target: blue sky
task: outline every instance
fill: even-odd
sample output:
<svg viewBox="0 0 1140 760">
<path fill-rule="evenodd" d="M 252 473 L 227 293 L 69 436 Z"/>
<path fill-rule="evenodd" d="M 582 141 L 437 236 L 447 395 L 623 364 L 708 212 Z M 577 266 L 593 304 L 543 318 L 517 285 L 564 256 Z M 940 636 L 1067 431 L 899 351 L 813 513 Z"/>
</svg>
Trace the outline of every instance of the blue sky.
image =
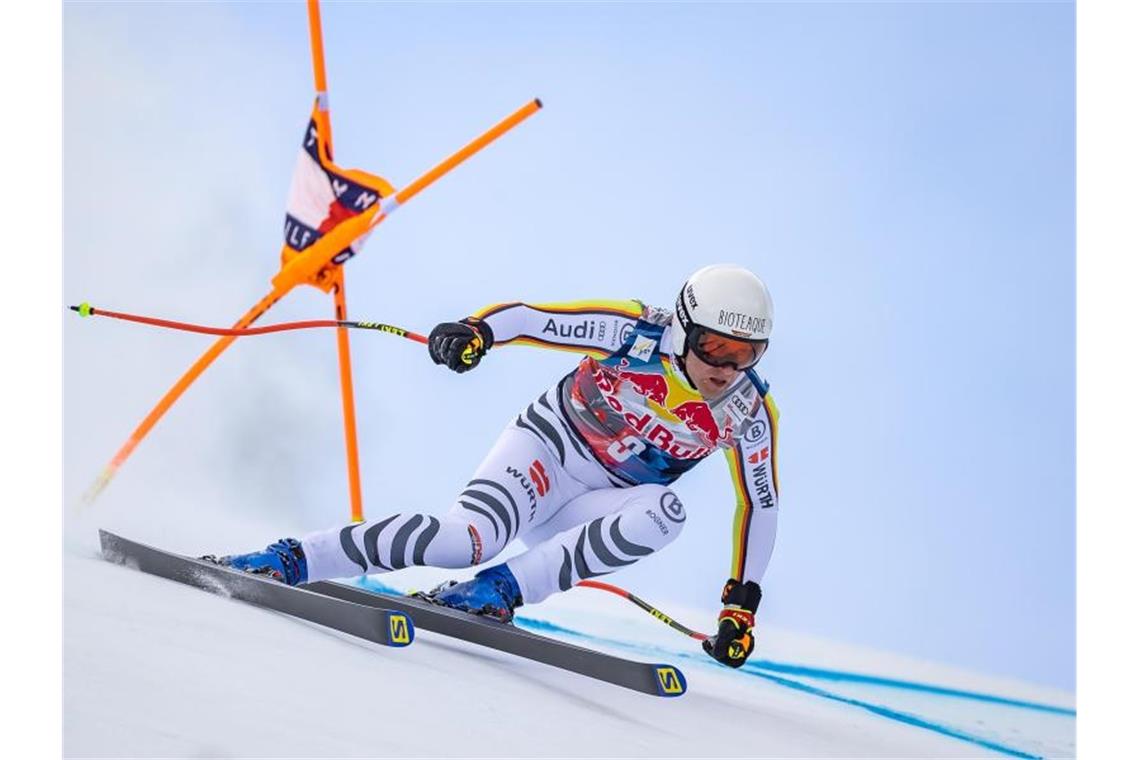
<svg viewBox="0 0 1140 760">
<path fill-rule="evenodd" d="M 403 184 L 531 97 L 541 96 L 547 108 L 386 221 L 348 270 L 351 314 L 421 329 L 504 299 L 636 298 L 668 305 L 685 275 L 708 262 L 749 265 L 768 282 L 777 308 L 773 344 L 762 365 L 781 411 L 781 530 L 766 586 L 761 621 L 1061 686 L 1074 686 L 1074 54 L 1072 4 L 573 5 L 329 4 L 324 16 L 336 158 Z M 220 324 L 231 321 L 263 294 L 275 270 L 284 197 L 312 95 L 305 14 L 300 4 L 67 4 L 64 17 L 65 300 Z M 329 334 L 294 334 L 241 342 L 196 386 L 141 447 L 104 498 L 123 511 L 156 514 L 155 498 L 210 504 L 220 538 L 237 522 L 257 519 L 283 534 L 333 524 L 347 515 L 333 341 Z M 566 355 L 514 348 L 492 353 L 476 373 L 455 377 L 430 364 L 419 347 L 379 336 L 353 337 L 367 513 L 445 509 L 504 423 L 573 364 Z M 103 323 L 65 322 L 65 368 L 84 367 L 65 379 L 65 493 L 75 497 L 165 389 L 207 344 L 200 338 Z M 712 458 L 677 484 L 691 516 L 684 535 L 665 552 L 614 578 L 648 598 L 712 606 L 727 569 L 731 496 L 725 465 Z M 277 319 L 326 316 L 332 307 L 315 289 L 294 293 L 270 314 Z M 172 528 L 199 515 L 157 509 Z"/>
</svg>

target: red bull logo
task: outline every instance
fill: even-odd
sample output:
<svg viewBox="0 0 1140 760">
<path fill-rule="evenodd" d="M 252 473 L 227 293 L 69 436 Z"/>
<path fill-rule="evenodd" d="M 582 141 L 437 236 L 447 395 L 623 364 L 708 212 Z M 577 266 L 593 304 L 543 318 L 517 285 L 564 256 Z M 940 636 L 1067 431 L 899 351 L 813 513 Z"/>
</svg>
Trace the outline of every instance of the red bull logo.
<svg viewBox="0 0 1140 760">
<path fill-rule="evenodd" d="M 698 434 L 709 447 L 716 447 L 718 443 L 731 435 L 731 421 L 723 430 L 718 426 L 714 417 L 707 404 L 702 401 L 688 401 L 671 408 L 671 412 L 684 422 L 687 427 Z"/>
<path fill-rule="evenodd" d="M 629 383 L 636 393 L 660 405 L 665 405 L 669 390 L 667 380 L 661 375 L 650 373 L 641 373 L 619 370 L 618 374 L 625 381 Z"/>
<path fill-rule="evenodd" d="M 650 426 L 650 414 L 637 415 L 630 411 L 626 411 L 626 420 L 654 444 L 676 456 L 683 458 L 704 457 L 708 452 L 704 447 L 715 448 L 718 443 L 731 437 L 732 430 L 731 421 L 722 429 L 717 423 L 710 409 L 704 401 L 694 400 L 685 401 L 673 406 L 668 404 L 669 388 L 668 380 L 662 374 L 628 371 L 625 360 L 616 370 L 617 383 L 609 383 L 602 372 L 595 372 L 595 380 L 604 380 L 597 385 L 606 395 L 606 399 L 617 412 L 625 411 L 615 395 L 610 395 L 617 390 L 615 386 L 626 382 L 636 393 L 666 410 L 697 434 L 705 446 L 695 451 L 674 443 L 674 436 L 664 427 L 659 424 Z M 676 453 L 670 450 L 676 445 L 680 447 Z"/>
</svg>

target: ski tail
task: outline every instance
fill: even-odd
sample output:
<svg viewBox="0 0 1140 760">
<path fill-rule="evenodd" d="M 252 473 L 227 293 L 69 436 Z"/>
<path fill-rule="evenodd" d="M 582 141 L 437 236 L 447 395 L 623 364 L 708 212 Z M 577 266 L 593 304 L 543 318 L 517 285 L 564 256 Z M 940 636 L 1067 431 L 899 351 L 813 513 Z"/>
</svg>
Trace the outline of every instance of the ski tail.
<svg viewBox="0 0 1140 760">
<path fill-rule="evenodd" d="M 205 561 L 168 552 L 133 541 L 100 529 L 100 541 L 103 555 L 107 560 L 151 574 L 307 621 L 385 646 L 402 647 L 410 645 L 414 641 L 415 629 L 411 616 L 406 612 L 337 599 L 299 587 L 292 587 L 265 577 L 237 571 Z"/>
</svg>

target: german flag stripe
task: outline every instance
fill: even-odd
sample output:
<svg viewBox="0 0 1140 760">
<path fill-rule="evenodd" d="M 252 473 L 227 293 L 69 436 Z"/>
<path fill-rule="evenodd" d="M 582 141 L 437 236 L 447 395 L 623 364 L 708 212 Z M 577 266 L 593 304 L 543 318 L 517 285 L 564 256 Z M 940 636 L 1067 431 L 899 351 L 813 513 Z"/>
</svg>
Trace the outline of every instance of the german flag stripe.
<svg viewBox="0 0 1140 760">
<path fill-rule="evenodd" d="M 576 314 L 583 313 L 598 313 L 638 319 L 642 315 L 643 309 L 642 305 L 636 301 L 602 300 L 584 300 L 574 302 L 539 304 L 531 304 L 530 308 L 548 313 Z"/>
<path fill-rule="evenodd" d="M 636 301 L 594 300 L 573 302 L 538 304 L 528 304 L 520 302 L 512 302 L 492 305 L 476 312 L 473 316 L 480 319 L 484 319 L 510 308 L 521 306 L 545 313 L 556 314 L 585 314 L 592 313 L 637 319 L 642 315 L 642 305 Z"/>
<path fill-rule="evenodd" d="M 770 456 L 773 484 L 776 496 L 779 497 L 779 487 L 777 461 L 778 441 L 778 433 L 779 411 L 774 401 L 769 393 L 764 396 L 764 405 L 768 418 L 771 433 Z"/>
<path fill-rule="evenodd" d="M 737 502 L 732 531 L 733 553 L 730 576 L 739 580 L 743 577 L 753 505 L 748 493 L 742 453 L 739 446 L 729 449 L 725 449 L 725 453 L 728 460 Z"/>
<path fill-rule="evenodd" d="M 475 312 L 472 316 L 479 319 L 483 319 L 508 309 L 519 306 L 525 306 L 520 302 L 510 302 L 506 303 L 493 304 Z"/>
</svg>

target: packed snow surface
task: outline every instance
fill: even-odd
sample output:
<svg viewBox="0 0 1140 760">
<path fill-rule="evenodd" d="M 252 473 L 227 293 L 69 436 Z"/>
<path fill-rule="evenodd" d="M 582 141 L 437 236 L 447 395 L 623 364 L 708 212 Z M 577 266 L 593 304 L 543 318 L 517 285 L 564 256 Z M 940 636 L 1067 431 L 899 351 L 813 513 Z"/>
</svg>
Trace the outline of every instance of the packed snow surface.
<svg viewBox="0 0 1140 760">
<path fill-rule="evenodd" d="M 740 672 L 713 663 L 697 645 L 616 596 L 592 589 L 576 589 L 537 606 L 520 608 L 520 626 L 627 658 L 676 664 L 687 675 L 689 693 L 674 699 L 654 698 L 419 629 L 413 646 L 392 650 L 108 562 L 100 557 L 95 529 L 72 529 L 65 546 L 64 750 L 67 757 L 693 757 L 1068 757 L 1075 755 L 1073 695 L 761 626 L 758 651 Z M 209 550 L 194 538 L 136 526 L 124 536 L 187 554 Z M 388 587 L 405 591 L 443 580 L 445 571 L 413 569 L 383 578 Z M 651 601 L 692 627 L 707 627 L 708 610 L 681 610 L 653 597 Z"/>
</svg>

